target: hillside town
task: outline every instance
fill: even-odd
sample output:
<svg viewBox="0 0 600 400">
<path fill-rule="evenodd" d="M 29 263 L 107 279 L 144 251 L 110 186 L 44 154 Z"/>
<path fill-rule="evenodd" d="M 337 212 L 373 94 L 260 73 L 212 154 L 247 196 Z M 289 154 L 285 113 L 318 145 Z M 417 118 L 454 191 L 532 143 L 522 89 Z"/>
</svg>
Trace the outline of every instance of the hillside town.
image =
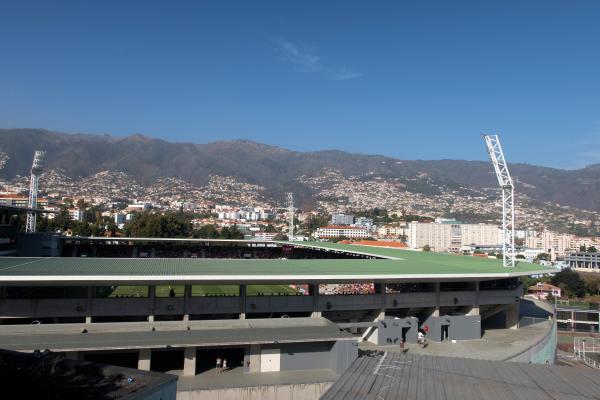
<svg viewBox="0 0 600 400">
<path fill-rule="evenodd" d="M 311 209 L 294 208 L 294 240 L 374 240 L 392 242 L 408 249 L 480 255 L 494 257 L 502 253 L 502 236 L 498 221 L 500 205 L 494 188 L 481 190 L 465 187 L 451 190 L 422 176 L 421 185 L 426 184 L 429 194 L 415 191 L 415 182 L 371 176 L 344 177 L 336 170 L 327 170 L 319 177 L 300 176 L 299 180 L 315 190 L 316 206 Z M 48 170 L 41 175 L 38 207 L 47 211 L 46 217 L 37 222 L 68 235 L 92 234 L 109 235 L 132 234 L 127 228 L 138 214 L 186 214 L 196 236 L 206 235 L 208 225 L 211 236 L 226 228 L 235 230 L 240 238 L 265 240 L 288 239 L 290 213 L 288 205 L 270 198 L 263 187 L 238 181 L 232 177 L 211 175 L 206 186 L 195 185 L 178 178 L 163 178 L 143 186 L 124 172 L 105 171 L 80 179 L 74 179 L 57 170 Z M 589 248 L 600 248 L 599 237 L 572 234 L 566 226 L 596 228 L 598 213 L 576 210 L 549 204 L 539 205 L 524 195 L 517 197 L 515 241 L 519 257 L 531 261 L 564 263 L 570 253 Z M 28 178 L 20 176 L 11 181 L 1 183 L 0 204 L 23 207 L 28 205 Z M 52 225 L 52 221 L 62 212 L 73 224 Z"/>
</svg>

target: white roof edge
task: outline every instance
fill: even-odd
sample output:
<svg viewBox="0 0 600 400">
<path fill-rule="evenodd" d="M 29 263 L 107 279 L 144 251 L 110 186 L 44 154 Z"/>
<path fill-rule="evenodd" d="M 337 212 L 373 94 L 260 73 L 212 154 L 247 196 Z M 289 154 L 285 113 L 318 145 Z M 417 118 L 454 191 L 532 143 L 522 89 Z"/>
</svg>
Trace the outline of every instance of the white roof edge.
<svg viewBox="0 0 600 400">
<path fill-rule="evenodd" d="M 246 275 L 138 275 L 42 275 L 35 276 L 29 275 L 0 276 L 0 283 L 21 282 L 71 282 L 80 281 L 99 282 L 108 281 L 113 282 L 117 281 L 128 282 L 170 282 L 174 281 L 205 282 L 239 282 L 243 281 L 252 282 L 271 282 L 325 281 L 349 281 L 354 280 L 358 281 L 367 280 L 371 281 L 400 280 L 420 280 L 453 279 L 462 278 L 467 279 L 506 278 L 532 275 L 555 272 L 551 270 L 542 270 L 538 271 L 528 271 L 474 274 L 407 274 L 349 275 Z"/>
</svg>

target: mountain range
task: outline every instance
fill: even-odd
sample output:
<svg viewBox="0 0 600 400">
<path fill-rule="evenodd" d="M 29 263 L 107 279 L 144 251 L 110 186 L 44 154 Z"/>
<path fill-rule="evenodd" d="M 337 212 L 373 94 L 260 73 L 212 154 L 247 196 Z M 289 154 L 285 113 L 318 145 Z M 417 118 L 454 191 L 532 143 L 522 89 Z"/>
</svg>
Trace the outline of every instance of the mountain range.
<svg viewBox="0 0 600 400">
<path fill-rule="evenodd" d="M 261 186 L 275 199 L 283 199 L 284 192 L 293 191 L 301 201 L 307 202 L 315 192 L 315 188 L 303 183 L 302 177 L 318 176 L 324 172 L 333 170 L 345 177 L 375 177 L 386 180 L 400 180 L 405 182 L 405 190 L 434 196 L 438 186 L 459 190 L 463 188 L 494 188 L 497 184 L 490 162 L 457 160 L 402 160 L 380 155 L 353 154 L 335 150 L 300 152 L 244 140 L 224 141 L 202 144 L 172 142 L 140 135 L 117 137 L 106 135 L 69 134 L 39 129 L 0 129 L 0 151 L 8 156 L 0 176 L 7 180 L 29 173 L 34 150 L 46 150 L 46 168 L 60 170 L 69 177 L 81 178 L 103 171 L 122 171 L 133 177 L 140 185 L 147 185 L 160 178 L 175 177 L 194 184 L 203 185 L 207 183 L 210 175 L 230 176 L 240 181 Z M 510 164 L 510 170 L 516 182 L 516 190 L 541 203 L 551 203 L 583 210 L 600 211 L 600 163 L 575 170 L 565 170 L 526 164 Z"/>
</svg>

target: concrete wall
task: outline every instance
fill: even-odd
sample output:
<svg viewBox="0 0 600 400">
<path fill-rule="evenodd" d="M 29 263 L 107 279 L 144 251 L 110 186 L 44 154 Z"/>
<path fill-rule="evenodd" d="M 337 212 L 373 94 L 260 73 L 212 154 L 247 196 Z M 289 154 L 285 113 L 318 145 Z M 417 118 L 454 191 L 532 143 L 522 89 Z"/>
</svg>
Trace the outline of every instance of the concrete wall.
<svg viewBox="0 0 600 400">
<path fill-rule="evenodd" d="M 554 364 L 556 359 L 557 335 L 557 327 L 555 321 L 548 321 L 548 332 L 539 342 L 526 350 L 505 360 L 505 361 L 541 364 Z"/>
<path fill-rule="evenodd" d="M 330 353 L 334 343 L 331 342 L 317 342 L 313 343 L 299 343 L 275 345 L 265 345 L 261 348 L 280 348 L 281 352 L 280 367 L 281 371 L 292 370 L 307 370 L 325 368 L 330 364 L 330 360 L 336 355 Z"/>
<path fill-rule="evenodd" d="M 396 308 L 425 307 L 435 306 L 437 301 L 437 297 L 435 292 L 426 292 L 422 293 L 389 293 L 385 295 L 385 303 L 386 307 L 391 309 Z"/>
<path fill-rule="evenodd" d="M 399 346 L 402 339 L 402 334 L 403 328 L 408 328 L 406 335 L 406 343 L 416 343 L 417 339 L 418 323 L 418 319 L 415 317 L 409 317 L 407 318 L 386 318 L 383 320 L 378 321 L 377 336 L 377 343 L 382 346 L 389 345 L 397 345 Z"/>
<path fill-rule="evenodd" d="M 313 300 L 312 296 L 248 296 L 246 299 L 246 313 L 257 312 L 309 312 L 313 311 Z"/>
<path fill-rule="evenodd" d="M 447 340 L 464 340 L 481 339 L 481 318 L 478 314 L 471 316 L 431 316 L 424 321 L 419 328 L 424 329 L 427 325 L 428 329 L 426 335 L 426 339 L 433 341 L 442 341 L 442 326 L 448 326 L 448 335 Z"/>
<path fill-rule="evenodd" d="M 305 384 L 275 385 L 269 386 L 258 386 L 237 388 L 206 390 L 182 391 L 177 392 L 177 400 L 312 400 L 319 399 L 329 388 L 334 383 L 330 382 L 321 382 L 323 383 Z"/>
<path fill-rule="evenodd" d="M 262 345 L 259 349 L 267 349 L 276 348 L 280 349 L 280 371 L 306 370 L 323 369 L 330 369 L 338 374 L 342 374 L 358 356 L 358 343 L 353 340 L 341 340 L 333 342 L 318 342 Z M 260 355 L 258 359 L 252 359 L 252 351 L 248 345 L 245 351 L 245 366 L 248 360 L 253 364 L 260 365 Z M 250 368 L 246 368 L 245 372 L 251 372 Z M 256 369 L 252 372 L 259 372 Z"/>
<path fill-rule="evenodd" d="M 345 372 L 348 367 L 354 362 L 358 356 L 358 342 L 356 341 L 345 340 L 341 341 L 336 341 L 331 350 L 330 361 L 330 367 L 336 374 L 340 375 Z"/>
</svg>

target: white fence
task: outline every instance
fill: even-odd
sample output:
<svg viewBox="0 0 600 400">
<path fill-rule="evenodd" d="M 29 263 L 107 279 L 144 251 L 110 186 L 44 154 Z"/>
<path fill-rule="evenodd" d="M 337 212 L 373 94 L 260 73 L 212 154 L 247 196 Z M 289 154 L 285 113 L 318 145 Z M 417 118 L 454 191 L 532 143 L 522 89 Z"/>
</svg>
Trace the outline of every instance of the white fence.
<svg viewBox="0 0 600 400">
<path fill-rule="evenodd" d="M 600 338 L 586 337 L 574 337 L 574 353 L 577 359 L 583 361 L 587 365 L 594 368 L 600 369 Z"/>
</svg>

